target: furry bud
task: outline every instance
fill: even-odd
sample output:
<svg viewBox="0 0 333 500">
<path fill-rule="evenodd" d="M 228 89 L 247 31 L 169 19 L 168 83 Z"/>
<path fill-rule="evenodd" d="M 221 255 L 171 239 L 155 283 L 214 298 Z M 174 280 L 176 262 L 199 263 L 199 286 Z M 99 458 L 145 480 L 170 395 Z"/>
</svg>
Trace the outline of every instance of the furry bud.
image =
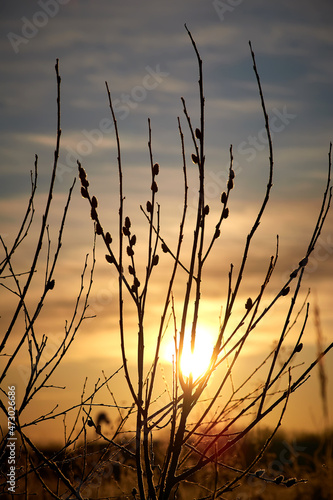
<svg viewBox="0 0 333 500">
<path fill-rule="evenodd" d="M 234 170 L 231 169 L 229 173 L 229 175 L 230 179 L 234 179 L 235 178 L 235 174 Z"/>
<path fill-rule="evenodd" d="M 86 179 L 86 173 L 84 169 L 80 164 L 78 167 L 79 173 L 79 177 L 81 181 L 84 179 Z"/>
<path fill-rule="evenodd" d="M 114 263 L 114 259 L 111 255 L 107 254 L 105 256 L 106 261 L 111 264 Z"/>
<path fill-rule="evenodd" d="M 229 214 L 229 208 L 227 207 L 223 209 L 222 218 L 224 219 L 228 218 Z"/>
<path fill-rule="evenodd" d="M 221 196 L 221 203 L 225 204 L 227 201 L 227 195 L 224 191 Z"/>
<path fill-rule="evenodd" d="M 199 161 L 197 156 L 194 154 L 193 155 L 192 153 L 191 158 L 194 164 L 198 164 Z"/>
<path fill-rule="evenodd" d="M 96 226 L 96 233 L 97 235 L 101 235 L 103 232 L 103 230 L 100 224 L 97 221 Z"/>
<path fill-rule="evenodd" d="M 234 183 L 233 184 L 233 180 L 231 177 L 228 181 L 227 186 L 228 190 L 229 190 L 233 189 Z"/>
<path fill-rule="evenodd" d="M 248 298 L 246 303 L 245 305 L 245 309 L 248 311 L 252 308 L 253 304 L 252 299 L 250 298 Z"/>
<path fill-rule="evenodd" d="M 134 269 L 130 264 L 128 267 L 129 274 L 134 275 L 135 274 Z"/>
<path fill-rule="evenodd" d="M 97 220 L 97 213 L 95 208 L 93 206 L 91 209 L 91 219 L 95 221 Z"/>
<path fill-rule="evenodd" d="M 135 234 L 131 237 L 130 242 L 130 246 L 134 246 L 136 243 L 136 236 Z"/>
<path fill-rule="evenodd" d="M 130 231 L 125 225 L 123 228 L 123 233 L 125 236 L 129 236 L 130 235 Z"/>
<path fill-rule="evenodd" d="M 305 267 L 307 265 L 308 261 L 308 257 L 303 258 L 299 263 L 300 268 L 301 267 Z"/>
<path fill-rule="evenodd" d="M 303 348 L 303 343 L 300 343 L 295 347 L 294 352 L 296 353 L 301 352 L 301 351 Z"/>
<path fill-rule="evenodd" d="M 92 207 L 97 208 L 98 204 L 97 200 L 95 196 L 93 196 L 91 200 L 91 203 Z"/>
<path fill-rule="evenodd" d="M 204 214 L 207 215 L 208 215 L 210 210 L 209 205 L 206 205 L 204 208 Z"/>
<path fill-rule="evenodd" d="M 295 483 L 296 485 L 297 479 L 295 478 L 291 478 L 287 480 L 284 483 L 286 487 L 290 487 L 294 485 Z"/>
<path fill-rule="evenodd" d="M 151 213 L 152 211 L 152 205 L 150 201 L 147 201 L 146 206 L 147 212 Z"/>
<path fill-rule="evenodd" d="M 125 223 L 124 224 L 127 229 L 129 229 L 131 227 L 131 223 L 129 218 L 128 215 L 125 219 Z"/>
<path fill-rule="evenodd" d="M 152 265 L 155 266 L 158 264 L 159 260 L 159 257 L 156 253 L 156 256 L 155 254 L 152 261 Z"/>
<path fill-rule="evenodd" d="M 46 286 L 46 290 L 52 290 L 54 288 L 55 284 L 55 280 L 53 279 L 49 281 L 48 281 Z"/>
<path fill-rule="evenodd" d="M 289 291 L 290 293 L 290 287 L 288 286 L 284 288 L 283 289 L 281 292 L 281 296 L 285 296 L 288 295 Z"/>
<path fill-rule="evenodd" d="M 297 269 L 295 270 L 290 274 L 290 278 L 295 278 L 297 275 Z"/>
<path fill-rule="evenodd" d="M 214 239 L 215 239 L 219 238 L 220 234 L 221 234 L 220 229 L 216 228 L 215 231 L 214 235 Z"/>
<path fill-rule="evenodd" d="M 127 246 L 127 250 L 126 248 L 128 256 L 133 256 L 134 254 L 134 253 L 133 249 L 129 246 Z"/>
<path fill-rule="evenodd" d="M 155 176 L 159 174 L 159 164 L 157 163 L 155 163 L 153 167 L 153 175 Z"/>
<path fill-rule="evenodd" d="M 166 244 L 163 242 L 161 246 L 162 250 L 164 253 L 168 253 L 169 251 L 169 250 Z"/>
<path fill-rule="evenodd" d="M 201 132 L 199 128 L 196 128 L 195 131 L 195 135 L 198 140 L 201 140 L 202 136 Z"/>
<path fill-rule="evenodd" d="M 110 245 L 112 242 L 112 238 L 109 232 L 108 231 L 105 235 L 105 238 L 106 244 Z"/>
<path fill-rule="evenodd" d="M 280 484 L 284 479 L 284 476 L 282 475 L 277 476 L 274 480 L 274 481 L 276 484 Z"/>
<path fill-rule="evenodd" d="M 81 187 L 81 194 L 83 198 L 88 198 L 88 192 L 86 188 L 82 186 Z"/>
<path fill-rule="evenodd" d="M 155 194 L 158 190 L 158 187 L 155 181 L 153 181 L 151 185 L 151 189 Z"/>
</svg>

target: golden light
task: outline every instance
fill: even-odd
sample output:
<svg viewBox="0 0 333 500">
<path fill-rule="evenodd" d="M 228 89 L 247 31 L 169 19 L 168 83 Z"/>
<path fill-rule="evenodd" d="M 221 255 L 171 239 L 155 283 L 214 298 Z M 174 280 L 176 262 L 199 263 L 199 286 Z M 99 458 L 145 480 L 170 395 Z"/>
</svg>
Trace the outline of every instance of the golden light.
<svg viewBox="0 0 333 500">
<path fill-rule="evenodd" d="M 201 328 L 197 328 L 195 347 L 193 354 L 191 351 L 191 336 L 190 329 L 185 331 L 184 346 L 180 364 L 181 371 L 184 377 L 188 377 L 191 373 L 194 380 L 198 379 L 208 369 L 214 345 L 212 335 L 206 330 Z M 174 354 L 174 340 L 166 346 L 165 357 L 170 363 Z"/>
</svg>

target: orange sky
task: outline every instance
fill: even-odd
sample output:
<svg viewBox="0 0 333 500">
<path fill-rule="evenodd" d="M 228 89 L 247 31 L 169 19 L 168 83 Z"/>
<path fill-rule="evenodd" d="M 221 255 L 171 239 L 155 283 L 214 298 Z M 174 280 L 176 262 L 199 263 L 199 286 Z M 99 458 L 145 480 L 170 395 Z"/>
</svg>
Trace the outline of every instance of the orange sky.
<svg viewBox="0 0 333 500">
<path fill-rule="evenodd" d="M 82 162 L 90 182 L 90 192 L 98 198 L 103 226 L 112 233 L 117 246 L 118 181 L 115 143 L 105 90 L 105 79 L 110 83 L 119 126 L 124 169 L 125 215 L 129 215 L 137 238 L 136 257 L 142 282 L 146 264 L 147 222 L 139 207 L 150 197 L 150 182 L 147 117 L 151 117 L 153 158 L 160 164 L 157 200 L 161 207 L 161 235 L 174 251 L 183 205 L 182 161 L 177 119 L 180 115 L 185 138 L 189 180 L 188 213 L 181 259 L 188 265 L 198 188 L 195 168 L 191 162 L 192 146 L 179 98 L 184 95 L 194 126 L 198 126 L 198 71 L 194 51 L 183 26 L 186 21 L 196 40 L 204 62 L 206 109 L 206 202 L 211 206 L 206 225 L 207 235 L 212 235 L 221 209 L 220 196 L 226 185 L 229 163 L 229 146 L 233 143 L 235 182 L 228 204 L 230 214 L 206 264 L 203 277 L 199 325 L 213 337 L 218 334 L 219 316 L 225 307 L 230 263 L 239 270 L 244 244 L 264 196 L 268 175 L 268 150 L 263 117 L 247 41 L 252 39 L 272 127 L 275 161 L 274 184 L 269 204 L 253 242 L 231 323 L 238 321 L 247 299 L 257 295 L 279 235 L 279 260 L 261 307 L 265 307 L 284 284 L 305 253 L 319 212 L 327 175 L 329 142 L 332 138 L 332 64 L 331 5 L 326 2 L 303 2 L 302 9 L 286 0 L 274 4 L 256 0 L 255 8 L 244 1 L 223 19 L 212 3 L 184 1 L 172 4 L 145 2 L 97 2 L 93 10 L 89 1 L 69 2 L 39 31 L 15 51 L 9 33 L 22 33 L 24 19 L 34 19 L 36 5 L 24 2 L 1 5 L 0 57 L 3 70 L 0 150 L 2 158 L 0 192 L 1 234 L 8 247 L 14 240 L 29 197 L 31 171 L 35 153 L 39 154 L 39 173 L 35 219 L 29 235 L 13 258 L 16 273 L 28 271 L 45 203 L 55 142 L 56 104 L 54 61 L 59 56 L 62 79 L 62 138 L 58 172 L 50 219 L 51 251 L 55 248 L 67 191 L 76 173 L 76 158 Z M 75 341 L 51 383 L 67 389 L 43 389 L 26 416 L 78 403 L 86 376 L 89 391 L 103 371 L 109 376 L 121 366 L 118 324 L 117 274 L 105 260 L 104 246 L 98 240 L 96 251 L 97 260 L 88 312 L 97 318 L 84 320 Z M 49 337 L 44 362 L 63 337 L 65 322 L 72 317 L 86 253 L 92 253 L 93 229 L 87 201 L 81 197 L 79 182 L 76 183 L 63 238 L 63 245 L 55 275 L 55 288 L 48 295 L 37 325 L 36 335 Z M 306 269 L 297 312 L 311 287 L 309 318 L 302 351 L 296 361 L 309 363 L 316 355 L 316 335 L 314 325 L 314 304 L 319 304 L 324 341 L 330 343 L 333 320 L 333 216 L 331 210 Z M 261 360 L 279 336 L 292 295 L 282 298 L 261 326 L 249 338 L 233 377 L 240 383 Z M 317 368 L 307 383 L 292 398 L 284 422 L 288 429 L 323 429 L 323 421 Z M 146 314 L 146 370 L 151 363 L 158 324 L 170 274 L 170 257 L 159 250 L 160 260 L 152 279 Z M 126 296 L 126 345 L 131 373 L 136 373 L 137 319 L 132 305 Z M 19 399 L 23 394 L 29 358 L 26 349 L 11 368 L 4 385 L 16 384 Z M 43 290 L 46 259 L 46 240 L 26 305 L 32 310 Z M 17 297 L 1 286 L 1 332 L 7 328 Z M 173 289 L 178 327 L 185 290 L 186 273 L 180 269 Z M 170 362 L 162 357 L 156 393 L 165 391 L 161 400 L 167 400 L 170 387 Z M 111 381 L 116 398 L 126 406 L 130 402 L 121 372 Z M 333 368 L 331 352 L 325 361 L 329 395 L 332 391 Z M 294 339 L 301 329 L 303 314 L 289 336 Z M 23 318 L 16 330 L 10 350 L 23 330 Z M 165 333 L 165 345 L 173 338 L 171 328 Z M 51 435 L 51 422 L 45 425 L 47 438 Z M 255 384 L 263 381 L 264 373 L 254 377 Z M 109 401 L 105 391 L 98 401 Z M 216 373 L 208 394 L 220 376 Z M 84 286 L 90 281 L 88 268 Z"/>
</svg>

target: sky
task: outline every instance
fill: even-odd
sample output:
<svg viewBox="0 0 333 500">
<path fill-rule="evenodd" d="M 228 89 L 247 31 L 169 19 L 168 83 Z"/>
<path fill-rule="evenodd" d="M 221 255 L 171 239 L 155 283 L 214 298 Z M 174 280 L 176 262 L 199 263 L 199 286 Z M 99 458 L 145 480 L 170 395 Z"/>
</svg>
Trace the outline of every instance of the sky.
<svg viewBox="0 0 333 500">
<path fill-rule="evenodd" d="M 210 206 L 210 227 L 214 228 L 220 207 L 220 196 L 225 187 L 229 161 L 229 146 L 233 144 L 235 185 L 230 202 L 230 217 L 226 223 L 223 243 L 212 255 L 205 278 L 201 326 L 213 336 L 218 327 L 220 310 L 226 295 L 229 263 L 239 266 L 241 251 L 264 195 L 268 172 L 268 150 L 263 118 L 249 47 L 250 39 L 255 54 L 271 125 L 275 163 L 274 184 L 269 206 L 256 237 L 241 295 L 240 303 L 253 294 L 275 249 L 276 233 L 280 238 L 279 261 L 267 300 L 278 290 L 305 253 L 320 208 L 327 175 L 329 142 L 333 139 L 332 61 L 333 51 L 332 17 L 333 5 L 329 0 L 309 1 L 230 0 L 222 1 L 185 0 L 181 2 L 139 1 L 42 0 L 26 2 L 19 0 L 15 2 L 2 2 L 0 8 L 0 83 L 1 87 L 0 186 L 1 233 L 8 246 L 14 239 L 30 194 L 30 171 L 38 153 L 38 188 L 35 223 L 15 262 L 18 273 L 27 270 L 50 179 L 55 143 L 56 119 L 56 80 L 54 66 L 58 57 L 61 77 L 61 148 L 50 225 L 50 236 L 53 249 L 68 190 L 76 174 L 76 159 L 80 160 L 88 175 L 92 193 L 97 196 L 105 225 L 116 231 L 118 186 L 115 142 L 105 86 L 108 81 L 117 118 L 122 150 L 126 213 L 131 214 L 132 225 L 141 237 L 138 253 L 144 259 L 145 218 L 138 207 L 146 203 L 150 190 L 148 139 L 148 116 L 151 120 L 153 159 L 160 164 L 159 193 L 162 233 L 167 241 L 175 241 L 182 210 L 182 163 L 177 117 L 182 121 L 189 167 L 188 234 L 194 221 L 197 188 L 194 169 L 190 170 L 191 145 L 180 98 L 184 96 L 193 124 L 199 121 L 198 68 L 195 54 L 184 25 L 191 31 L 203 60 L 206 125 L 206 199 Z M 103 369 L 110 375 L 120 366 L 116 290 L 116 276 L 104 260 L 105 251 L 98 241 L 95 275 L 89 305 L 96 318 L 84 322 L 75 342 L 58 372 L 58 383 L 67 387 L 60 397 L 45 391 L 37 403 L 47 409 L 58 397 L 64 405 L 76 398 L 86 376 L 91 388 Z M 78 181 L 73 193 L 60 260 L 55 276 L 56 286 L 40 316 L 39 331 L 48 335 L 51 345 L 56 345 L 73 310 L 85 257 L 92 249 L 93 229 L 86 200 L 81 199 Z M 332 341 L 332 322 L 333 220 L 331 211 L 305 275 L 304 293 L 311 287 L 311 302 L 319 305 L 324 339 Z M 318 375 L 315 371 L 306 387 L 302 387 L 291 403 L 285 419 L 287 428 L 298 429 L 300 409 L 303 429 L 320 428 L 323 424 L 319 395 Z M 154 276 L 147 328 L 147 357 L 151 356 L 154 327 L 161 313 L 160 304 L 168 277 L 168 261 L 162 256 L 158 275 Z M 264 331 L 250 339 L 245 364 L 250 368 L 274 340 L 284 313 L 281 305 L 273 314 Z M 312 359 L 316 352 L 312 305 L 305 341 L 304 361 Z M 135 363 L 136 330 L 135 317 L 128 312 L 128 352 L 131 365 Z M 13 297 L 1 288 L 1 329 L 5 330 L 13 305 Z M 10 376 L 20 389 L 24 380 L 27 360 L 23 357 Z M 38 297 L 41 282 L 36 277 L 30 298 L 32 308 Z M 333 375 L 331 354 L 326 362 L 331 392 Z M 181 300 L 183 284 L 180 280 L 175 291 L 177 299 Z M 44 252 L 39 276 L 43 276 L 46 256 Z"/>
</svg>

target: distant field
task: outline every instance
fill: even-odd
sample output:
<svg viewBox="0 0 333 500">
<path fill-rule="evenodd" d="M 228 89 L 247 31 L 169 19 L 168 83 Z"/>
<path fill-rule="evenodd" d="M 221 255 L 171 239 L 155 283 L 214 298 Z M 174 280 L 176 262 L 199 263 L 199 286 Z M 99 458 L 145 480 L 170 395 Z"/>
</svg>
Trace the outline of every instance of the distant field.
<svg viewBox="0 0 333 500">
<path fill-rule="evenodd" d="M 325 435 L 305 434 L 292 435 L 282 432 L 278 432 L 265 455 L 251 471 L 261 477 L 252 476 L 244 478 L 243 482 L 231 492 L 223 494 L 222 498 L 233 500 L 273 500 L 282 498 L 286 500 L 326 500 L 332 498 L 333 486 L 333 460 L 332 451 L 333 433 Z M 90 476 L 87 486 L 81 490 L 82 497 L 89 499 L 107 498 L 112 499 L 133 499 L 132 491 L 136 484 L 134 460 L 128 460 L 115 446 L 103 444 L 102 439 L 93 442 L 66 453 L 59 452 L 57 463 L 58 468 L 72 479 L 72 484 L 79 485 L 84 477 Z M 216 477 L 216 464 L 198 473 L 188 481 L 182 484 L 177 493 L 177 500 L 186 500 L 203 498 L 212 499 L 215 481 L 220 486 L 233 478 L 233 469 L 245 469 L 255 457 L 269 433 L 268 431 L 257 431 L 249 434 L 241 446 L 235 447 L 223 461 L 226 467 L 219 467 Z M 16 493 L 21 498 L 36 498 L 51 499 L 54 492 L 62 498 L 74 498 L 58 480 L 55 474 L 47 467 L 43 466 L 41 457 L 29 455 L 31 474 L 18 480 Z M 156 469 L 163 459 L 165 451 L 165 442 L 156 442 L 154 448 Z M 22 448 L 17 471 L 26 466 L 26 455 Z M 48 493 L 31 469 L 37 467 L 37 474 L 42 478 L 49 489 Z M 41 450 L 45 458 L 50 457 L 55 450 L 46 448 Z M 289 487 L 282 484 L 273 484 L 277 481 L 293 483 L 293 477 L 300 481 Z M 6 486 L 2 487 L 2 499 L 9 499 L 13 496 L 8 494 Z M 2 469 L 2 485 L 7 471 Z M 201 483 L 202 487 L 198 488 L 197 483 Z M 29 494 L 25 497 L 24 490 Z"/>
</svg>

